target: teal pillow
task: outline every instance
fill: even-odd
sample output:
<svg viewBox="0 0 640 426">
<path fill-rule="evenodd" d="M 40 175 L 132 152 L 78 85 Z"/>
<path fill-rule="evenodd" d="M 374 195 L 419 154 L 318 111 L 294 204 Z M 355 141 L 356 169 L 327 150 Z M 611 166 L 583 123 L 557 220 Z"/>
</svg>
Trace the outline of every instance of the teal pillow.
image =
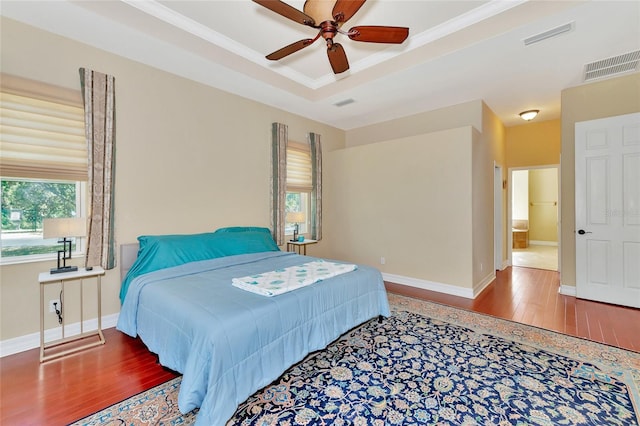
<svg viewBox="0 0 640 426">
<path fill-rule="evenodd" d="M 191 262 L 241 254 L 271 251 L 280 251 L 267 228 L 249 227 L 222 228 L 214 233 L 179 235 L 139 236 L 138 240 L 140 245 L 137 258 L 124 279 L 120 293 L 121 302 L 123 302 L 131 280 L 140 275 L 162 269 L 180 265 Z"/>
<path fill-rule="evenodd" d="M 220 228 L 215 231 L 215 233 L 226 233 L 233 232 L 235 233 L 250 232 L 265 233 L 271 235 L 270 229 L 263 227 L 245 227 L 237 226 L 235 227 L 230 227 Z"/>
</svg>

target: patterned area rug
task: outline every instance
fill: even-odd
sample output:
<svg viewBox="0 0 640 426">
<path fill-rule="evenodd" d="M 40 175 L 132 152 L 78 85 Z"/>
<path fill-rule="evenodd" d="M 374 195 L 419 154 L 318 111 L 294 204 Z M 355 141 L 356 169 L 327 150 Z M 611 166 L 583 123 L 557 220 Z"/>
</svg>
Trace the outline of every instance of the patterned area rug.
<svg viewBox="0 0 640 426">
<path fill-rule="evenodd" d="M 291 368 L 280 378 L 252 396 L 239 407 L 228 425 L 399 425 L 424 424 L 453 425 L 491 424 L 580 425 L 639 425 L 640 354 L 480 314 L 396 295 L 389 294 L 393 316 L 380 322 L 372 320 Z M 196 412 L 181 415 L 176 407 L 180 377 L 81 420 L 73 425 L 185 425 L 194 424 Z"/>
</svg>

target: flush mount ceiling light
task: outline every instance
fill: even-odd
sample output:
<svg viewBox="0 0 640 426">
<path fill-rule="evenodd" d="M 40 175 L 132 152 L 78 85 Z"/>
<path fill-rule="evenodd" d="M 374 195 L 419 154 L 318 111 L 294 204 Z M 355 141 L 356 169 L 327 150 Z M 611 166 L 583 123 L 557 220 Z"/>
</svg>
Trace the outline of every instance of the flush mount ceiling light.
<svg viewBox="0 0 640 426">
<path fill-rule="evenodd" d="M 528 111 L 524 111 L 519 114 L 521 118 L 525 120 L 525 121 L 529 121 L 536 117 L 539 112 L 539 110 L 526 110 Z"/>
</svg>

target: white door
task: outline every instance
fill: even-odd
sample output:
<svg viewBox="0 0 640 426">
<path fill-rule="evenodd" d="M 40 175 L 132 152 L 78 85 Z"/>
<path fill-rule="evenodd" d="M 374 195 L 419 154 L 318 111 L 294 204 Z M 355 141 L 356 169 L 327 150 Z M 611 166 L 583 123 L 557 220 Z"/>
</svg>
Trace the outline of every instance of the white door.
<svg viewBox="0 0 640 426">
<path fill-rule="evenodd" d="M 576 245 L 576 297 L 640 308 L 640 113 L 576 123 L 575 127 Z"/>
</svg>

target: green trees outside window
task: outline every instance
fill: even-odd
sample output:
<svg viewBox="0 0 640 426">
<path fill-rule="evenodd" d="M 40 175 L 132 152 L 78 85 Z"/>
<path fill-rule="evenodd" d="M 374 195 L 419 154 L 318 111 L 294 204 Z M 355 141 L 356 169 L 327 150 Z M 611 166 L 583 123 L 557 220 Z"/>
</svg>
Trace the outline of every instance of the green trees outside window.
<svg viewBox="0 0 640 426">
<path fill-rule="evenodd" d="M 52 218 L 75 217 L 77 212 L 78 186 L 77 182 L 64 182 L 25 180 L 14 180 L 2 177 L 1 185 L 2 257 L 20 256 L 47 253 L 55 253 L 59 248 L 56 240 L 42 240 L 42 224 L 44 218 Z"/>
</svg>

